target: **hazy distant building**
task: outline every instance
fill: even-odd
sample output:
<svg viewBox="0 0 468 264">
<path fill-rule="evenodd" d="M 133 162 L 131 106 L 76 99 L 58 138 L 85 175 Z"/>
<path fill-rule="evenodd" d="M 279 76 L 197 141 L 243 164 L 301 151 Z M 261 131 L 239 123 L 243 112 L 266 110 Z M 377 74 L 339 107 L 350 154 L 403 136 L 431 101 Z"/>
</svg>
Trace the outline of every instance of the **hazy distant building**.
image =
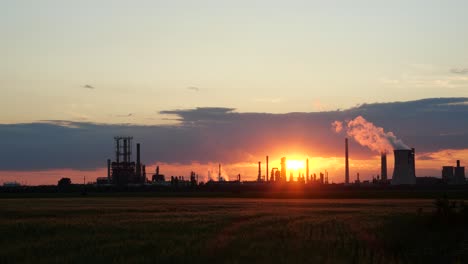
<svg viewBox="0 0 468 264">
<path fill-rule="evenodd" d="M 165 177 L 162 173 L 161 175 L 159 171 L 159 166 L 157 166 L 155 172 L 156 173 L 152 175 L 152 182 L 165 182 Z"/>
<path fill-rule="evenodd" d="M 69 178 L 61 178 L 58 182 L 58 186 L 61 186 L 62 187 L 71 185 L 71 179 Z"/>
<path fill-rule="evenodd" d="M 21 185 L 21 184 L 15 181 L 16 182 L 5 182 L 3 183 L 3 187 L 20 187 Z"/>
<path fill-rule="evenodd" d="M 442 169 L 442 179 L 445 183 L 450 184 L 458 185 L 459 184 L 464 184 L 466 183 L 465 172 L 465 167 L 461 167 L 459 162 L 461 161 L 457 160 L 457 165 L 456 167 L 450 166 L 443 166 Z"/>
</svg>

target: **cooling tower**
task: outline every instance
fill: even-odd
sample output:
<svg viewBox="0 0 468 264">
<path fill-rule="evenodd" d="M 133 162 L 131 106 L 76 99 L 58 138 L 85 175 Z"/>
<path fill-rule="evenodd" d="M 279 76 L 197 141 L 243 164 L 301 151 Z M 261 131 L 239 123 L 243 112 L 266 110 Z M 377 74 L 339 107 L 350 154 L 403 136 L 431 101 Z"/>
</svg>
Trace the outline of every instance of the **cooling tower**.
<svg viewBox="0 0 468 264">
<path fill-rule="evenodd" d="M 408 150 L 410 149 L 401 149 L 399 150 L 394 150 L 394 160 L 395 162 L 393 176 L 391 183 L 393 185 L 416 184 L 415 167 L 415 153 L 414 149 Z"/>
</svg>

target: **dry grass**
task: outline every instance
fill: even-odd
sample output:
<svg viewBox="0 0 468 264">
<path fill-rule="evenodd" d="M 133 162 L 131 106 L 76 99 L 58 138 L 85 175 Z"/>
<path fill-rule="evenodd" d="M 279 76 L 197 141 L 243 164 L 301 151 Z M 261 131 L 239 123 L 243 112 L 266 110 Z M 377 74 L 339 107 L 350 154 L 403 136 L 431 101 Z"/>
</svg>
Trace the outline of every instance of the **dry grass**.
<svg viewBox="0 0 468 264">
<path fill-rule="evenodd" d="M 427 249 L 419 247 L 416 232 L 415 245 L 400 244 L 398 233 L 412 230 L 413 220 L 419 217 L 416 212 L 421 208 L 424 215 L 432 211 L 432 200 L 296 200 L 209 198 L 68 198 L 64 199 L 0 199 L 0 235 L 0 263 L 62 263 L 66 262 L 79 263 L 111 262 L 120 263 L 175 263 L 181 262 L 200 263 L 252 263 L 392 263 L 419 262 L 412 253 Z M 454 260 L 463 259 L 465 253 L 447 252 L 445 258 L 450 257 Z M 432 258 L 429 251 L 428 257 L 418 259 L 422 261 L 439 260 Z"/>
</svg>

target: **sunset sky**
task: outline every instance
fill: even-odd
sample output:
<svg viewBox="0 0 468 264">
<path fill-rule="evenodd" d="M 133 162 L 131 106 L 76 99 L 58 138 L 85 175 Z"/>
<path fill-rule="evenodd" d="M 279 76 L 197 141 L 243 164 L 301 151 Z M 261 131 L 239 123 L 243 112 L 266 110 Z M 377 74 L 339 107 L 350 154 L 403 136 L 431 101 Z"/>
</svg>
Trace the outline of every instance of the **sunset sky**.
<svg viewBox="0 0 468 264">
<path fill-rule="evenodd" d="M 343 142 L 347 132 L 335 133 L 330 124 L 335 121 L 345 122 L 360 116 L 394 134 L 409 146 L 417 148 L 417 176 L 440 176 L 441 165 L 451 165 L 458 159 L 468 165 L 468 28 L 468 1 L 374 1 L 298 1 L 249 0 L 227 1 L 138 1 L 103 0 L 61 1 L 0 0 L 0 85 L 2 93 L 0 97 L 0 182 L 14 180 L 33 184 L 52 183 L 67 175 L 73 178 L 104 176 L 106 158 L 113 158 L 113 135 L 122 134 L 134 136 L 136 142 L 142 143 L 143 158 L 152 174 L 156 164 L 163 164 L 165 175 L 188 175 L 192 168 L 205 177 L 222 162 L 226 176 L 233 177 L 239 173 L 256 177 L 256 162 L 268 155 L 277 166 L 282 155 L 300 160 L 310 158 L 314 174 L 328 170 L 332 181 L 343 182 Z M 358 171 L 365 180 L 379 173 L 378 154 L 352 140 L 352 179 Z M 421 100 L 428 98 L 451 98 L 447 99 Z"/>
</svg>

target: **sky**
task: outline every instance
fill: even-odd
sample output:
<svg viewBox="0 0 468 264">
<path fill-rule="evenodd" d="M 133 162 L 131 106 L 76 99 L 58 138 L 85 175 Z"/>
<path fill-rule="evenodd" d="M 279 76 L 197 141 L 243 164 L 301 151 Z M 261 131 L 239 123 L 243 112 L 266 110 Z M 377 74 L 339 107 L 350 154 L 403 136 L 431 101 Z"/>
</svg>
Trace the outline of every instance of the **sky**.
<svg viewBox="0 0 468 264">
<path fill-rule="evenodd" d="M 412 102 L 427 98 L 459 98 L 442 104 L 463 104 L 455 109 L 445 109 L 447 113 L 464 111 L 463 98 L 468 97 L 468 21 L 466 1 L 373 1 L 367 0 L 345 1 L 276 1 L 272 0 L 226 1 L 124 1 L 114 0 L 52 1 L 0 0 L 0 90 L 0 133 L 8 136 L 0 144 L 12 152 L 25 151 L 36 154 L 34 147 L 42 147 L 51 152 L 57 147 L 50 135 L 64 135 L 64 148 L 41 158 L 33 157 L 21 160 L 21 167 L 11 160 L 0 162 L 0 180 L 21 177 L 24 181 L 47 182 L 44 175 L 101 174 L 102 167 L 94 160 L 73 163 L 65 160 L 60 166 L 48 160 L 57 155 L 67 157 L 75 146 L 70 130 L 89 130 L 93 137 L 80 136 L 76 144 L 100 146 L 99 156 L 90 155 L 102 164 L 111 152 L 113 133 L 123 130 L 143 143 L 165 141 L 161 136 L 175 135 L 161 153 L 177 150 L 170 158 L 155 151 L 147 153 L 156 155 L 145 162 L 153 167 L 160 161 L 180 175 L 198 162 L 203 173 L 219 162 L 232 164 L 232 174 L 243 168 L 250 168 L 267 153 L 292 156 L 316 158 L 322 170 L 339 167 L 332 161 L 341 159 L 341 145 L 334 144 L 329 152 L 322 145 L 321 155 L 293 147 L 276 151 L 272 141 L 264 141 L 263 152 L 251 150 L 233 154 L 234 159 L 219 153 L 207 159 L 194 158 L 189 147 L 216 146 L 205 130 L 196 130 L 198 134 L 184 133 L 187 129 L 202 125 L 219 129 L 217 117 L 226 118 L 226 113 L 234 112 L 238 119 L 225 121 L 233 126 L 238 124 L 248 126 L 251 130 L 233 132 L 224 126 L 225 134 L 216 134 L 219 143 L 237 135 L 239 145 L 249 141 L 248 135 L 262 133 L 255 126 L 261 116 L 275 122 L 292 122 L 291 126 L 299 130 L 307 118 L 327 117 L 316 124 L 326 133 L 319 134 L 326 142 L 345 137 L 331 131 L 329 122 L 345 113 L 348 119 L 356 118 L 352 110 L 367 104 L 383 107 L 381 103 Z M 404 142 L 416 140 L 404 127 L 366 112 L 363 117 L 389 131 L 403 132 Z M 427 156 L 449 150 L 463 151 L 465 146 L 454 146 L 455 137 L 432 148 L 433 141 L 417 142 Z M 465 133 L 456 124 L 466 122 L 464 115 L 456 115 L 446 127 L 452 134 Z M 361 164 L 371 164 L 372 152 L 360 146 Z M 447 135 L 431 122 L 432 131 L 421 131 L 421 135 Z M 33 141 L 32 139 L 50 144 L 43 146 L 23 145 L 11 140 Z M 215 115 L 215 120 L 190 120 L 191 115 Z M 437 176 L 441 160 L 423 172 Z M 295 134 L 283 140 L 288 144 L 295 145 L 302 134 Z M 424 101 L 424 111 L 433 111 L 438 106 L 432 101 Z M 376 170 L 369 168 L 364 177 L 370 177 Z M 411 110 L 420 109 L 417 104 L 409 103 Z M 432 122 L 439 122 L 441 117 L 436 115 Z M 274 123 L 264 124 L 270 130 Z"/>
</svg>

